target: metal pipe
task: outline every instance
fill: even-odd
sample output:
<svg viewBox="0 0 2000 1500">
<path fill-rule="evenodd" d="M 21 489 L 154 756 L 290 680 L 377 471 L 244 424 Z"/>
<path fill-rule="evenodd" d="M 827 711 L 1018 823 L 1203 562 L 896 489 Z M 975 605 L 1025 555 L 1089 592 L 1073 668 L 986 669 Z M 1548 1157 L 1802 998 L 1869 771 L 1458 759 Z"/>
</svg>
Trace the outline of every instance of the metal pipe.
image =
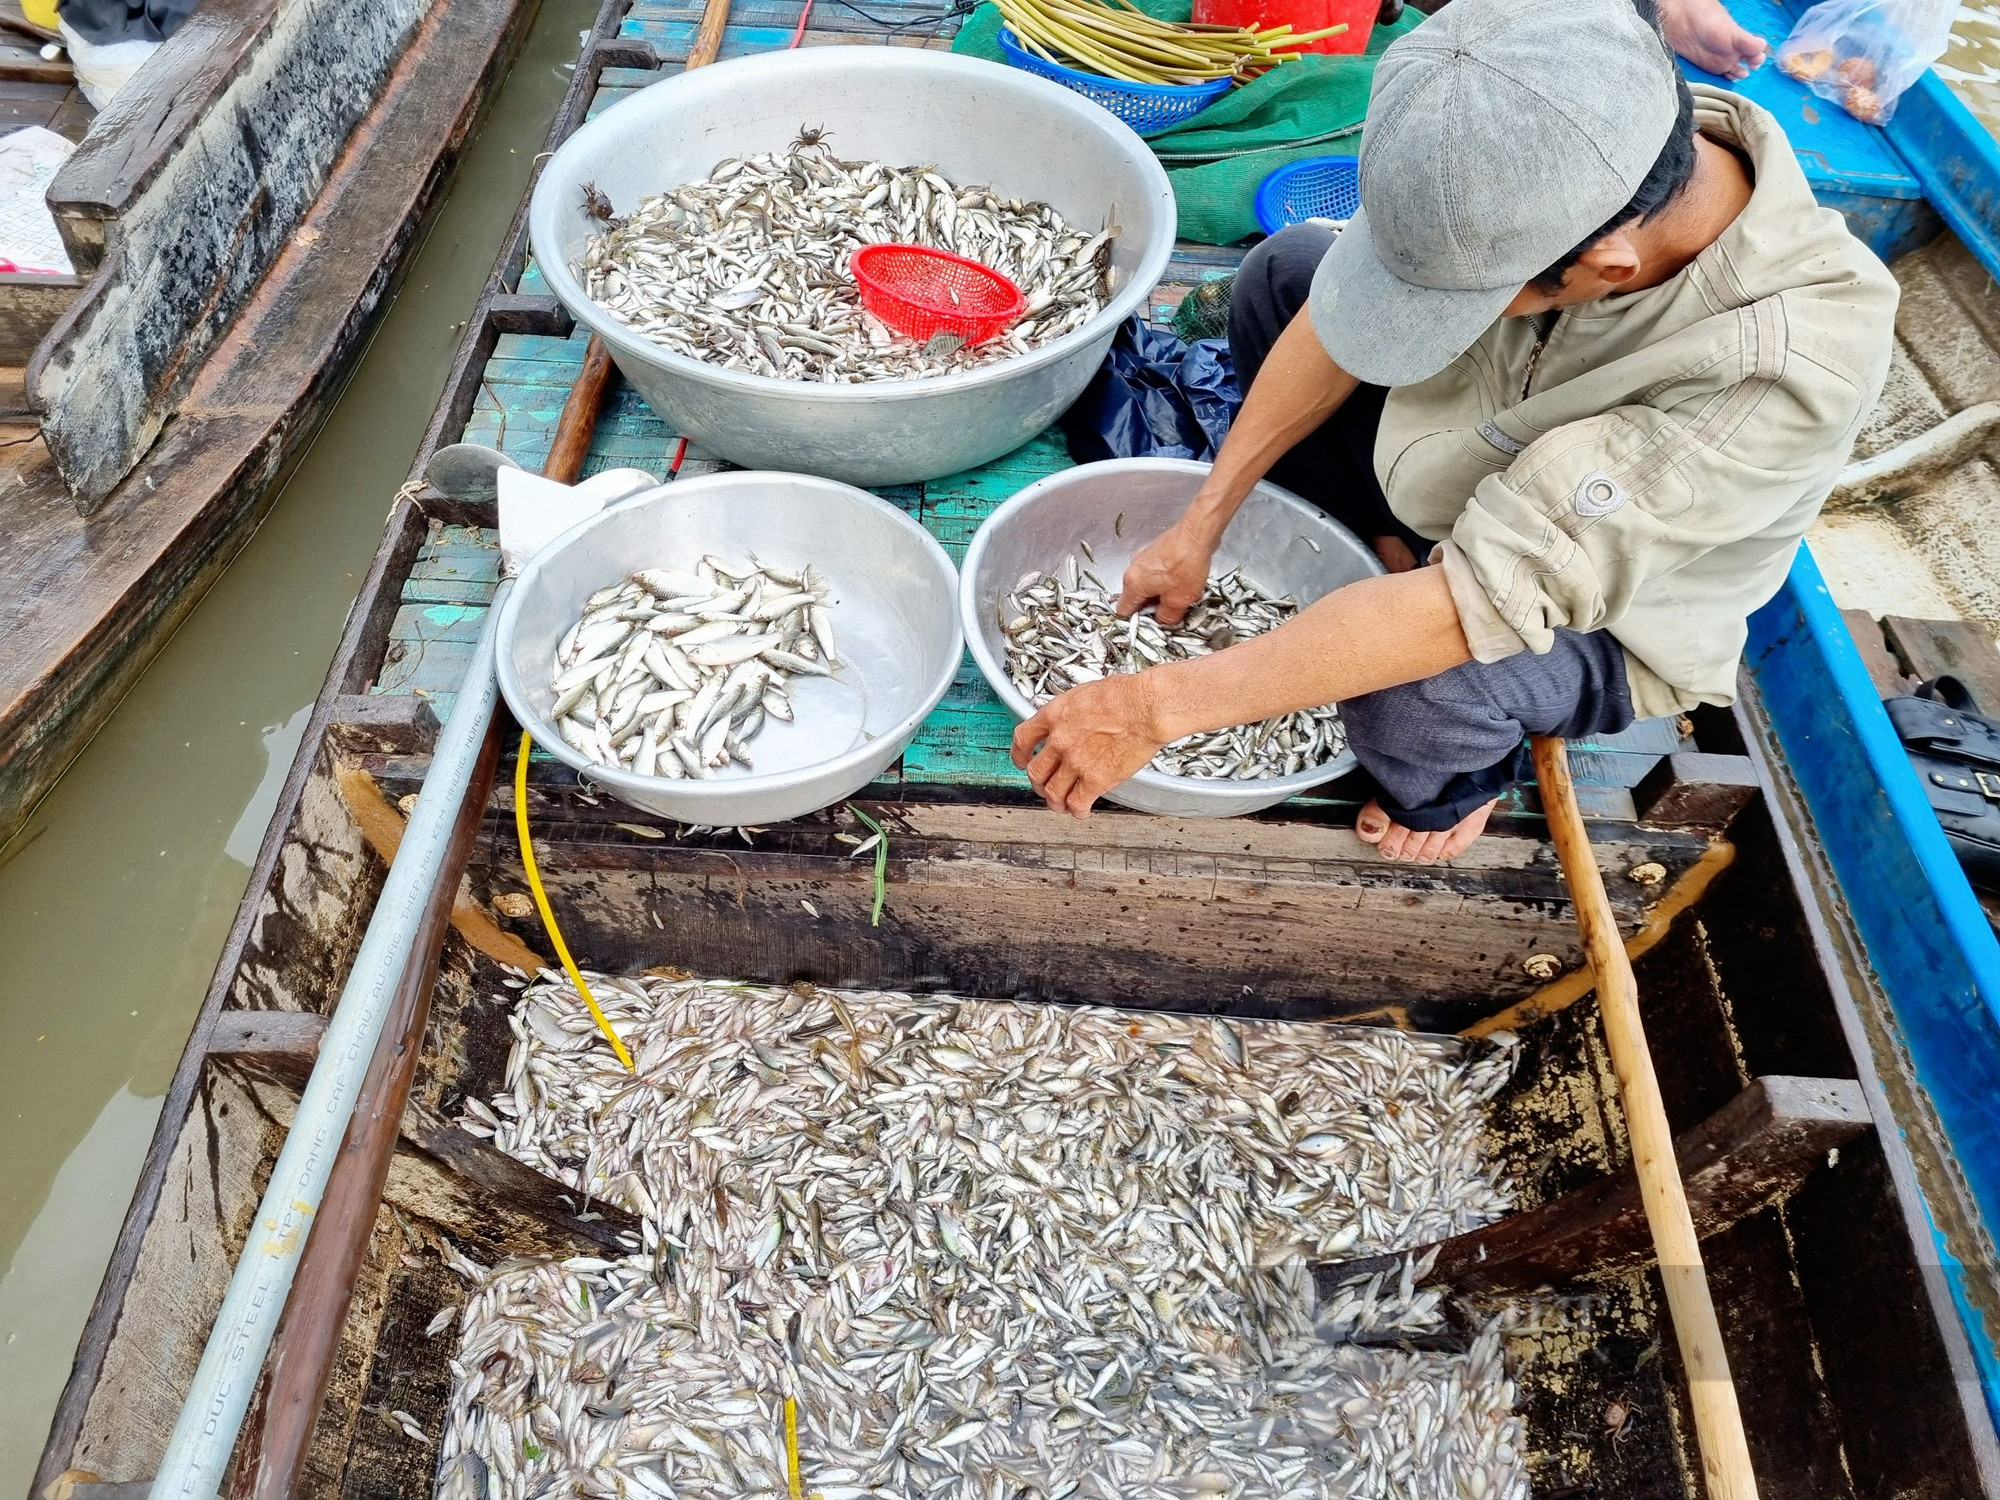
<svg viewBox="0 0 2000 1500">
<path fill-rule="evenodd" d="M 325 1035 L 317 1060 L 265 1191 L 150 1492 L 151 1500 L 215 1500 L 295 1274 L 311 1221 L 317 1212 L 470 783 L 498 700 L 494 660 L 496 625 L 512 580 L 502 580 L 489 610 L 469 669 L 437 745 L 429 772 Z"/>
<path fill-rule="evenodd" d="M 336 1359 L 358 1276 L 370 1243 L 423 1044 L 443 946 L 464 870 L 477 841 L 500 755 L 502 732 L 496 718 L 490 723 L 469 790 L 462 803 L 449 848 L 433 882 L 423 918 L 297 1270 L 295 1284 L 276 1329 L 268 1376 L 238 1444 L 243 1453 L 231 1482 L 231 1495 L 246 1500 L 289 1500 L 296 1492 Z"/>
</svg>

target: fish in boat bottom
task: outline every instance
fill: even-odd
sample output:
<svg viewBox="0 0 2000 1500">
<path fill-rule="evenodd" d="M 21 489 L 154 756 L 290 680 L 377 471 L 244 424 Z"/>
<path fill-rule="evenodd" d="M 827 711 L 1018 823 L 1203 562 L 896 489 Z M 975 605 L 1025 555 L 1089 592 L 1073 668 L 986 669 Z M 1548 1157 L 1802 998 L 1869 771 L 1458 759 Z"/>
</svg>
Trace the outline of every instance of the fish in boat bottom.
<svg viewBox="0 0 2000 1500">
<path fill-rule="evenodd" d="M 1309 1261 L 1418 1246 L 1494 1220 L 1512 1201 L 1479 1149 L 1484 1106 L 1511 1072 L 1511 1038 L 1477 1047 L 1387 1031 L 693 980 L 665 975 L 590 978 L 594 994 L 636 1059 L 636 1075 L 620 1067 L 565 978 L 545 971 L 518 999 L 505 1093 L 468 1103 L 463 1123 L 525 1163 L 641 1218 L 630 1256 L 456 1266 L 473 1282 L 467 1303 L 432 1326 L 459 1330 L 438 1480 L 448 1500 L 555 1496 L 933 1498 L 1241 1496 L 1524 1500 L 1530 1490 L 1498 1317 L 1459 1355 L 1347 1343 L 1356 1327 L 1414 1333 L 1440 1324 L 1439 1291 L 1413 1289 L 1420 1265 L 1353 1283 L 1317 1306 Z M 784 1404 L 794 1404 L 800 1490 L 792 1490 Z"/>
</svg>

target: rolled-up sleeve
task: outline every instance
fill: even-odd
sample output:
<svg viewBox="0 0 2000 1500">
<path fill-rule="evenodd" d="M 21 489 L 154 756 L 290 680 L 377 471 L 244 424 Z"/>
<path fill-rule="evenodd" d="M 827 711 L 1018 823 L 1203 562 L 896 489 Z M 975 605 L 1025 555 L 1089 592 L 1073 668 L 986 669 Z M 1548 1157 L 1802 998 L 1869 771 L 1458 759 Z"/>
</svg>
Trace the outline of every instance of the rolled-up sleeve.
<svg viewBox="0 0 2000 1500">
<path fill-rule="evenodd" d="M 1617 625 L 1643 585 L 1723 543 L 1756 531 L 1797 500 L 1767 472 L 1753 476 L 1724 454 L 1705 447 L 1670 416 L 1652 407 L 1628 406 L 1561 427 L 1525 448 L 1505 472 L 1482 479 L 1439 552 L 1474 657 L 1490 661 L 1522 648 L 1539 654 L 1550 649 L 1557 628 L 1588 632 Z M 1746 499 L 1741 508 L 1694 505 L 1697 487 L 1736 486 Z"/>
</svg>

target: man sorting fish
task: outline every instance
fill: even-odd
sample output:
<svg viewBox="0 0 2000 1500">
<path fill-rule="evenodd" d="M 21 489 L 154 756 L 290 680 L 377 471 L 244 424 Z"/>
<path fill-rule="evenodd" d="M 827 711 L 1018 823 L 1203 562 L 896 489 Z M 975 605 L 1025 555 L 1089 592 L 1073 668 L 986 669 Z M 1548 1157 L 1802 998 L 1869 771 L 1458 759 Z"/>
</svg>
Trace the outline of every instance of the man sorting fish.
<svg viewBox="0 0 2000 1500">
<path fill-rule="evenodd" d="M 1181 736 L 1336 701 L 1357 759 L 1382 788 L 1356 826 L 1388 859 L 1451 859 L 1481 833 L 1498 794 L 1525 768 L 1524 734 L 1585 736 L 1731 699 L 1748 616 L 1775 593 L 1881 390 L 1891 355 L 1897 283 L 1835 213 L 1817 206 L 1780 125 L 1765 110 L 1730 92 L 1685 85 L 1655 27 L 1649 0 L 1455 0 L 1380 59 L 1360 157 L 1361 210 L 1344 231 L 1299 224 L 1246 256 L 1233 296 L 1230 338 L 1247 397 L 1208 478 L 1179 521 L 1131 561 L 1118 609 L 1176 621 L 1201 594 L 1229 518 L 1265 475 L 1311 499 L 1370 542 L 1389 572 L 1336 590 L 1276 629 L 1203 657 L 1085 684 L 1052 699 L 1016 731 L 1013 756 L 1051 807 L 1077 815 Z"/>
</svg>

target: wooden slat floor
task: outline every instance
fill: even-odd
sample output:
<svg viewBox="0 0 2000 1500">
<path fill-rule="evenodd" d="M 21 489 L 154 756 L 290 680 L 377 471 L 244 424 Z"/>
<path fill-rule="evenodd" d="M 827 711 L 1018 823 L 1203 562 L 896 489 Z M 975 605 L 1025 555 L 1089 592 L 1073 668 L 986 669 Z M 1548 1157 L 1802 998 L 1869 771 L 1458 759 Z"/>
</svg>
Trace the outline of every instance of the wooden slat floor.
<svg viewBox="0 0 2000 1500">
<path fill-rule="evenodd" d="M 372 691 L 425 695 L 442 717 L 466 666 L 497 576 L 497 539 L 490 530 L 436 525 L 407 579 L 383 672 Z M 561 408 L 582 363 L 588 335 L 581 328 L 567 338 L 503 334 L 489 360 L 463 440 L 492 444 L 529 469 L 544 463 Z M 927 721 L 889 780 L 965 787 L 1024 788 L 1025 780 L 1007 757 L 1014 719 L 985 684 L 968 655 L 947 698 Z M 919 518 L 957 562 L 981 520 L 1018 489 L 1072 463 L 1059 433 L 1052 430 L 980 469 L 877 492 Z M 1663 755 L 1687 746 L 1672 721 L 1650 721 L 1573 749 L 1573 762 L 1587 813 L 1628 820 L 1633 814 L 1630 790 Z M 954 25 L 928 0 L 865 0 L 871 20 L 833 0 L 818 0 L 803 44 L 945 45 Z M 616 376 L 593 438 L 584 473 L 626 465 L 665 474 L 679 436 Z M 657 70 L 605 69 L 590 114 L 675 71 L 702 9 L 698 0 L 638 0 L 624 22 L 624 34 L 650 42 L 670 65 Z M 799 15 L 799 0 L 735 0 L 721 56 L 734 56 L 788 46 Z M 1150 316 L 1164 323 L 1191 286 L 1233 270 L 1241 251 L 1183 243 L 1149 305 Z M 685 476 L 721 466 L 692 445 L 681 470 Z M 515 290 L 541 293 L 545 286 L 531 260 Z M 1514 811 L 1533 810 L 1532 794 L 1524 789 L 1514 795 Z M 1319 803 L 1347 801 L 1339 784 Z M 914 21 L 894 31 L 883 22 Z"/>
</svg>

